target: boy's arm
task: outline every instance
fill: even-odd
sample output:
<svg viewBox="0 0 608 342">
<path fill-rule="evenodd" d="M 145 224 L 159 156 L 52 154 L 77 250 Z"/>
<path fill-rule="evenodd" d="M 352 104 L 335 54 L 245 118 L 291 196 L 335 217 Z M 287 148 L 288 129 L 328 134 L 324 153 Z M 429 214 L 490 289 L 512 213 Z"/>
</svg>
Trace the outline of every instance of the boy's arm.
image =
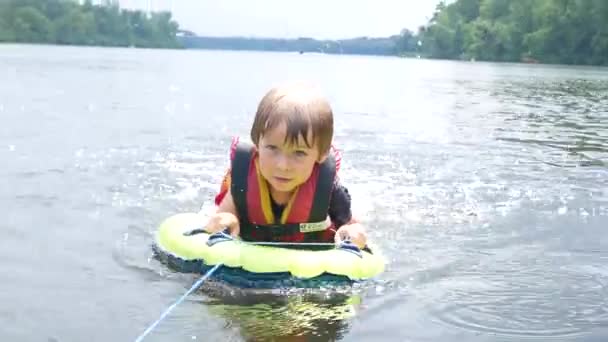
<svg viewBox="0 0 608 342">
<path fill-rule="evenodd" d="M 228 186 L 227 191 L 223 194 L 220 202 L 217 206 L 215 212 L 210 216 L 208 221 L 205 226 L 205 230 L 210 233 L 214 233 L 222 230 L 228 228 L 232 236 L 238 236 L 240 231 L 238 216 L 236 208 L 230 191 Z"/>
<path fill-rule="evenodd" d="M 360 248 L 365 248 L 367 240 L 364 227 L 353 217 L 351 207 L 351 198 L 347 188 L 337 182 L 334 188 L 330 202 L 330 207 L 328 213 L 332 222 L 337 229 L 335 236 L 336 243 L 348 238 L 349 239 Z"/>
<path fill-rule="evenodd" d="M 348 189 L 339 183 L 336 183 L 332 192 L 330 201 L 329 205 L 328 214 L 335 228 L 337 229 L 344 225 L 349 223 L 353 220 L 352 216 L 351 207 L 351 197 L 348 191 Z"/>
</svg>

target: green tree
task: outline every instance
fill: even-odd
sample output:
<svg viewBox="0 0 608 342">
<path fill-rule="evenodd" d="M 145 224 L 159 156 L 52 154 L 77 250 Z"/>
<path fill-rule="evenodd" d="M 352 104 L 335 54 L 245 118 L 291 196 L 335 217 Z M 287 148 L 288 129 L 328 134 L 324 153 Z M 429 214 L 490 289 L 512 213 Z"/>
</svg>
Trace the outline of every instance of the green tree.
<svg viewBox="0 0 608 342">
<path fill-rule="evenodd" d="M 178 26 L 169 13 L 155 13 L 149 18 L 139 11 L 122 10 L 112 2 L 107 1 L 100 5 L 95 5 L 89 0 L 82 5 L 75 1 L 67 0 L 0 0 L 0 41 L 8 41 L 38 43 L 76 44 L 114 46 L 137 46 L 171 48 L 180 47 L 176 35 Z"/>
<path fill-rule="evenodd" d="M 55 22 L 55 29 L 56 43 L 62 44 L 91 45 L 95 43 L 96 30 L 94 14 L 90 13 L 82 12 L 76 9 L 72 9 L 67 13 L 60 17 Z"/>
<path fill-rule="evenodd" d="M 19 42 L 47 42 L 52 40 L 52 26 L 50 21 L 37 9 L 29 6 L 19 8 L 15 11 L 12 23 L 15 40 Z"/>
<path fill-rule="evenodd" d="M 608 1 L 602 0 L 458 0 L 447 5 L 444 1 L 438 5 L 432 19 L 418 34 L 424 42 L 423 51 L 425 55 L 434 58 L 466 58 L 495 61 L 537 61 L 553 63 L 584 64 L 608 64 Z"/>
</svg>

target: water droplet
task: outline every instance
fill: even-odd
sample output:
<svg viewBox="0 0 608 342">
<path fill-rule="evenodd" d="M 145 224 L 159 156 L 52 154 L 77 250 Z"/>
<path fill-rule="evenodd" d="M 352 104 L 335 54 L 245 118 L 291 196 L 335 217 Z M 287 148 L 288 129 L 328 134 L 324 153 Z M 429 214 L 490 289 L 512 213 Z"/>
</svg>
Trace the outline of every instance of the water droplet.
<svg viewBox="0 0 608 342">
<path fill-rule="evenodd" d="M 568 209 L 568 208 L 564 206 L 565 207 L 560 207 L 558 210 L 558 214 L 561 215 L 563 215 L 567 213 Z"/>
</svg>

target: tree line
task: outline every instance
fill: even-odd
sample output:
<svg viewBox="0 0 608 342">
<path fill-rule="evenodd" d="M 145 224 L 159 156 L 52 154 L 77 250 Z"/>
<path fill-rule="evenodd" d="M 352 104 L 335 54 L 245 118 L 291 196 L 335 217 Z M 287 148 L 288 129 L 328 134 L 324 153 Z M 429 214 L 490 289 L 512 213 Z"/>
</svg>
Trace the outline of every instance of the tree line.
<svg viewBox="0 0 608 342">
<path fill-rule="evenodd" d="M 406 30 L 401 35 L 401 40 L 411 45 L 402 45 L 401 50 L 412 49 L 412 40 L 421 45 L 416 48 L 423 56 L 433 58 L 496 61 L 515 62 L 536 62 L 570 64 L 608 65 L 608 1 L 604 0 L 458 0 L 448 4 L 444 1 L 438 5 L 428 24 L 420 28 L 416 34 Z"/>
<path fill-rule="evenodd" d="M 180 46 L 176 38 L 178 27 L 177 23 L 173 21 L 170 13 L 166 12 L 153 13 L 149 16 L 141 11 L 120 9 L 116 3 L 108 1 L 102 5 L 93 5 L 90 0 L 80 4 L 76 1 L 62 0 L 0 0 L 0 42 L 14 42 L 83 45 L 110 46 L 126 46 L 157 48 L 174 48 Z"/>
<path fill-rule="evenodd" d="M 215 49 L 224 50 L 247 50 L 313 53 L 342 54 L 381 55 L 393 55 L 397 53 L 395 43 L 398 36 L 386 38 L 374 38 L 362 37 L 350 39 L 336 40 L 320 40 L 302 37 L 295 39 L 267 38 L 231 37 L 211 37 L 191 35 L 182 35 L 179 40 L 185 48 Z"/>
</svg>

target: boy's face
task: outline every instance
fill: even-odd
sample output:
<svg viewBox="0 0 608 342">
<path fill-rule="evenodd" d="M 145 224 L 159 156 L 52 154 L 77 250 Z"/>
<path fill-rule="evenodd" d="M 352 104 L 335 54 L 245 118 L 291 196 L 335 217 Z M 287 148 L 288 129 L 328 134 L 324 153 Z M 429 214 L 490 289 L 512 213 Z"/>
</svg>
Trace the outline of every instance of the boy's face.
<svg viewBox="0 0 608 342">
<path fill-rule="evenodd" d="M 298 186 L 307 181 L 311 174 L 314 166 L 316 162 L 323 162 L 327 156 L 320 158 L 316 142 L 311 147 L 307 147 L 304 140 L 301 136 L 296 144 L 290 145 L 286 142 L 286 124 L 283 123 L 274 128 L 267 130 L 260 138 L 258 146 L 260 171 L 262 175 L 270 185 L 273 190 L 279 192 L 291 192 Z M 311 130 L 308 133 L 312 135 Z M 308 141 L 312 140 L 310 136 Z"/>
</svg>

